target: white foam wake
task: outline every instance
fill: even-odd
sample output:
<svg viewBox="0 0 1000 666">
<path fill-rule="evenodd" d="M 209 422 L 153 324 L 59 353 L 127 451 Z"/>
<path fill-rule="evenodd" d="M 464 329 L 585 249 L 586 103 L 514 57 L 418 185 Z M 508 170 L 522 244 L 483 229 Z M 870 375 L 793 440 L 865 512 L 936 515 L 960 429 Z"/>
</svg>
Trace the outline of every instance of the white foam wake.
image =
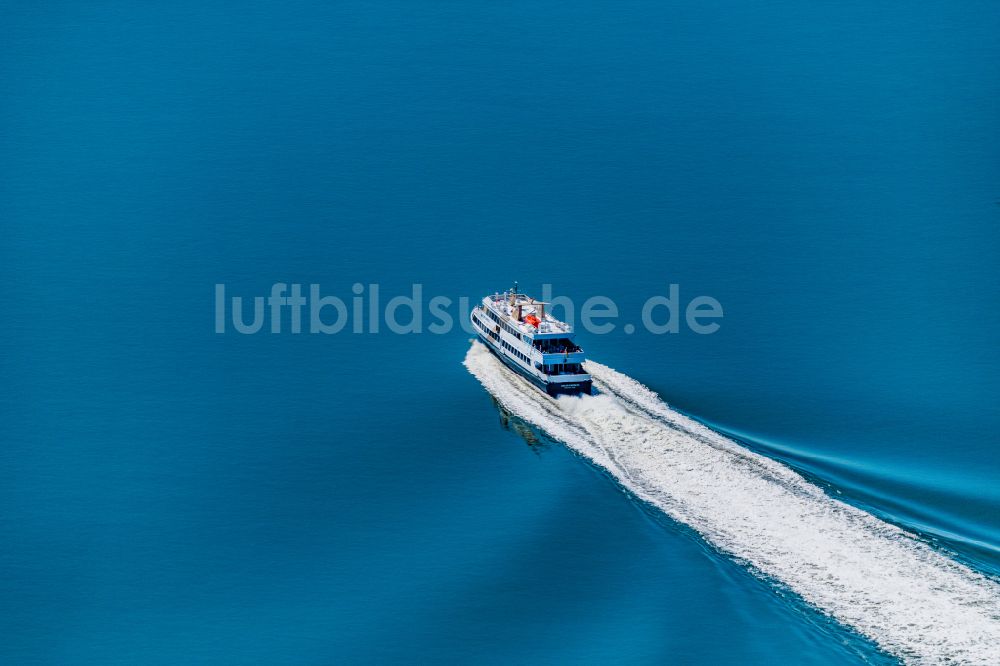
<svg viewBox="0 0 1000 666">
<path fill-rule="evenodd" d="M 607 469 L 631 492 L 696 530 L 716 548 L 747 564 L 753 571 L 789 587 L 809 603 L 866 636 L 892 654 L 912 663 L 1000 664 L 1000 584 L 943 555 L 907 532 L 830 496 L 786 466 L 750 450 L 671 409 L 646 387 L 606 366 L 588 360 L 587 367 L 603 395 L 551 399 L 505 368 L 484 346 L 475 341 L 466 356 L 465 367 L 508 409 Z"/>
</svg>

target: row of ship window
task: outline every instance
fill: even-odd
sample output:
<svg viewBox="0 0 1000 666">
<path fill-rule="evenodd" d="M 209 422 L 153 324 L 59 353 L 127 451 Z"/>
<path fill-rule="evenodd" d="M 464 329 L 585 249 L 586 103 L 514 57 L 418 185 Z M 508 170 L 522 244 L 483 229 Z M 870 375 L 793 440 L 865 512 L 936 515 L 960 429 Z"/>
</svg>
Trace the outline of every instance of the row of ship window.
<svg viewBox="0 0 1000 666">
<path fill-rule="evenodd" d="M 498 333 L 487 327 L 484 328 L 489 336 L 500 343 L 503 348 L 530 366 L 531 362 L 529 357 L 499 337 Z M 510 327 L 500 320 L 490 308 L 484 308 L 487 315 L 510 330 Z M 509 331 L 520 338 L 522 337 L 513 331 Z"/>
<path fill-rule="evenodd" d="M 496 322 L 501 325 L 510 333 L 519 339 L 523 339 L 524 336 L 518 332 L 510 325 L 504 321 L 490 308 L 484 307 L 484 309 L 487 315 Z"/>
<path fill-rule="evenodd" d="M 477 320 L 477 322 L 486 333 L 493 339 L 499 342 L 500 340 L 499 334 L 494 330 L 486 325 L 482 321 Z"/>
<path fill-rule="evenodd" d="M 524 354 L 505 341 L 501 341 L 502 346 L 510 353 L 517 357 L 525 363 L 530 365 L 530 361 L 527 355 Z"/>
</svg>

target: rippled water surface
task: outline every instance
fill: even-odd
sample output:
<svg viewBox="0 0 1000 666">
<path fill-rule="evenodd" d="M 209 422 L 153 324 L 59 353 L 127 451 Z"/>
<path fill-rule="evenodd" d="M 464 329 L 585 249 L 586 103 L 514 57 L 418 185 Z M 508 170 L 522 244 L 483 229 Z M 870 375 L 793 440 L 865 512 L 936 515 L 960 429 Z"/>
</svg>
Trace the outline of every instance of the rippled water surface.
<svg viewBox="0 0 1000 666">
<path fill-rule="evenodd" d="M 739 3 L 723 2 L 254 4 L 17 3 L 0 8 L 0 272 L 8 295 L 0 341 L 0 655 L 5 663 L 886 663 L 953 658 L 995 663 L 996 577 L 1000 572 L 1000 354 L 998 350 L 1000 16 L 989 3 Z M 516 280 L 533 295 L 545 284 L 579 302 L 596 293 L 614 298 L 621 315 L 614 333 L 579 337 L 606 389 L 604 398 L 564 412 L 471 363 L 468 333 L 294 335 L 214 333 L 214 284 L 236 297 L 267 296 L 273 282 L 315 284 L 347 300 L 353 284 L 379 284 L 383 303 L 420 282 L 425 296 L 480 297 Z M 625 333 L 646 300 L 678 283 L 682 303 L 704 293 L 721 301 L 726 313 L 714 335 Z"/>
</svg>

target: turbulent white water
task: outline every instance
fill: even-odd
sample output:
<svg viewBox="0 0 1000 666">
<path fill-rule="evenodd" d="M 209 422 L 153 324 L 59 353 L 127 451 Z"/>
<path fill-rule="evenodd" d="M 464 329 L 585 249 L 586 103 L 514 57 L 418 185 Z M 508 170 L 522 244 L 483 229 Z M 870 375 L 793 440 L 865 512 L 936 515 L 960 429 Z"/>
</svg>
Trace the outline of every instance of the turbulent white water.
<svg viewBox="0 0 1000 666">
<path fill-rule="evenodd" d="M 669 408 L 656 394 L 630 378 L 592 360 L 586 365 L 603 395 L 550 399 L 501 364 L 481 343 L 474 342 L 466 357 L 465 366 L 506 408 L 610 471 L 631 492 L 696 530 L 712 545 L 745 563 L 757 573 L 786 585 L 809 603 L 871 639 L 888 652 L 912 663 L 1000 664 L 1000 584 L 943 555 L 905 531 L 835 499 L 786 466 L 750 450 Z"/>
</svg>

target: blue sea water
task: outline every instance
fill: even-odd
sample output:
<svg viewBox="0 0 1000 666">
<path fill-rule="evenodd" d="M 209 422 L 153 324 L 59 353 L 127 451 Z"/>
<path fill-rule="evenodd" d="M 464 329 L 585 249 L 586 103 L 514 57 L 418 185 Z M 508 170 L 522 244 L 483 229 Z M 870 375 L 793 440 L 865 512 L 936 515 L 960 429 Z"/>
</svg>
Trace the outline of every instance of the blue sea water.
<svg viewBox="0 0 1000 666">
<path fill-rule="evenodd" d="M 678 283 L 683 300 L 710 294 L 726 309 L 718 333 L 582 335 L 588 355 L 652 387 L 671 405 L 806 475 L 830 494 L 916 533 L 980 572 L 1000 575 L 1000 313 L 999 12 L 987 2 L 716 2 L 223 3 L 8 3 L 0 10 L 0 274 L 6 287 L 5 324 L 0 332 L 0 660 L 15 664 L 148 663 L 893 663 L 898 657 L 709 545 L 696 531 L 626 493 L 607 473 L 498 405 L 463 366 L 469 334 L 289 334 L 214 332 L 214 285 L 246 299 L 267 294 L 273 282 L 316 284 L 348 301 L 354 283 L 380 285 L 383 302 L 421 282 L 425 294 L 477 298 L 518 280 L 530 293 L 613 297 L 625 322 L 638 323 L 642 302 Z"/>
</svg>

